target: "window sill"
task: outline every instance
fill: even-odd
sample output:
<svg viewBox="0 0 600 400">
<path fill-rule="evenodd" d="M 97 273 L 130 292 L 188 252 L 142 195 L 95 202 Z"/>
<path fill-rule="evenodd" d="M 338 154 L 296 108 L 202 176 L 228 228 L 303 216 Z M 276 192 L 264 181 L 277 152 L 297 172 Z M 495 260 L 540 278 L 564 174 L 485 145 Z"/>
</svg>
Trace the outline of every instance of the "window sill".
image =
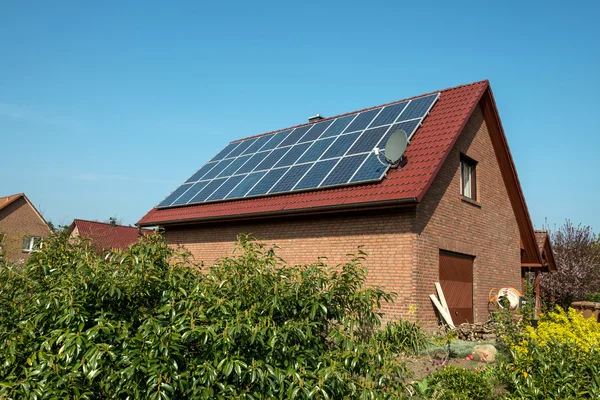
<svg viewBox="0 0 600 400">
<path fill-rule="evenodd" d="M 464 202 L 479 208 L 481 208 L 481 203 L 468 197 L 461 195 L 461 199 L 463 203 Z"/>
</svg>

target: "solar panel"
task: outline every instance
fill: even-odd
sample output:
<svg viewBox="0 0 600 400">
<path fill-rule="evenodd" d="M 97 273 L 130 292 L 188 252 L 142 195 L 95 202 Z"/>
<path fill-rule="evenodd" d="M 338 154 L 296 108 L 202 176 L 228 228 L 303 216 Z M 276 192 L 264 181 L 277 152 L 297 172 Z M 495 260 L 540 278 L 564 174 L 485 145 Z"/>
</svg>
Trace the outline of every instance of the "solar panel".
<svg viewBox="0 0 600 400">
<path fill-rule="evenodd" d="M 437 93 L 413 99 L 346 115 L 336 118 L 230 143 L 160 203 L 159 208 L 237 199 L 377 181 L 382 179 L 390 167 L 372 151 L 376 147 L 382 149 L 391 133 L 398 129 L 405 129 L 410 140 L 439 97 Z"/>
</svg>

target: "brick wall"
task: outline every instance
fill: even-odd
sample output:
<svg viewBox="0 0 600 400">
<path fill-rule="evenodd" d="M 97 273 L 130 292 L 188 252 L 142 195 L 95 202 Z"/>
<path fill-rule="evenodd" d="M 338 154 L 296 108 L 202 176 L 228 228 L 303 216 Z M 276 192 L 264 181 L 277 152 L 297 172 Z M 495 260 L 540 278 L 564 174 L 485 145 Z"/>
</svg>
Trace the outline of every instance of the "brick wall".
<svg viewBox="0 0 600 400">
<path fill-rule="evenodd" d="M 389 318 L 405 316 L 410 306 L 416 306 L 418 320 L 427 327 L 436 321 L 434 309 L 428 295 L 434 292 L 434 284 L 439 278 L 438 259 L 440 249 L 474 255 L 474 315 L 476 322 L 486 318 L 488 292 L 492 287 L 511 286 L 518 287 L 520 280 L 520 251 L 519 232 L 482 114 L 478 107 L 422 202 L 417 208 L 333 214 L 308 217 L 280 218 L 260 221 L 210 224 L 182 227 L 166 227 L 166 236 L 169 243 L 186 246 L 195 256 L 197 260 L 209 264 L 219 257 L 231 254 L 238 233 L 251 233 L 264 242 L 277 244 L 281 248 L 278 254 L 291 264 L 314 262 L 320 256 L 328 257 L 328 265 L 344 263 L 347 253 L 354 252 L 360 244 L 369 255 L 365 264 L 369 272 L 368 282 L 382 286 L 399 295 L 394 306 L 384 308 Z M 459 157 L 462 152 L 477 161 L 477 189 L 479 204 L 475 205 L 461 200 L 459 184 Z"/>
<path fill-rule="evenodd" d="M 417 305 L 421 311 L 419 317 L 423 325 L 434 323 L 436 319 L 429 295 L 435 293 L 434 283 L 439 280 L 439 250 L 446 250 L 474 256 L 474 321 L 482 321 L 488 318 L 487 302 L 490 289 L 504 287 L 520 288 L 520 238 L 518 226 L 498 164 L 481 110 L 477 107 L 468 123 L 417 210 L 416 232 L 418 236 L 417 268 L 414 273 L 417 284 Z M 460 183 L 459 166 L 461 153 L 477 161 L 476 173 L 477 195 L 478 204 L 473 204 L 464 200 L 460 194 Z"/>
<path fill-rule="evenodd" d="M 21 197 L 1 210 L 0 211 L 0 233 L 5 233 L 4 246 L 7 259 L 13 262 L 22 263 L 28 258 L 29 254 L 22 252 L 22 243 L 24 237 L 29 236 L 47 237 L 50 233 L 50 229 L 25 199 Z"/>
<path fill-rule="evenodd" d="M 355 212 L 351 214 L 346 213 L 306 217 L 280 218 L 258 222 L 213 224 L 186 228 L 166 228 L 166 236 L 169 243 L 185 245 L 195 256 L 197 261 L 203 261 L 206 266 L 218 258 L 232 253 L 236 237 L 240 233 L 250 233 L 262 242 L 281 246 L 277 254 L 290 264 L 299 264 L 316 262 L 321 255 L 327 257 L 326 265 L 333 266 L 349 260 L 345 255 L 356 251 L 359 245 L 368 255 L 365 265 L 368 270 L 368 283 L 379 285 L 398 294 L 398 301 L 385 309 L 394 314 L 404 314 L 410 302 L 412 284 L 410 281 L 415 260 L 413 250 L 416 237 L 412 232 L 412 225 L 414 221 L 414 209 L 397 209 L 392 210 Z"/>
</svg>

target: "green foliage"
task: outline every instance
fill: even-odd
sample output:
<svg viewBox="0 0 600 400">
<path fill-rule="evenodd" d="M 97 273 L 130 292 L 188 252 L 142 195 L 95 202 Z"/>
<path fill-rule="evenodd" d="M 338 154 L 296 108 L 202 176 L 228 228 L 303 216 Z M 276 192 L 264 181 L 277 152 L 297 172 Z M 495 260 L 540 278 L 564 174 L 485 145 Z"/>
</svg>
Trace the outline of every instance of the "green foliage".
<svg viewBox="0 0 600 400">
<path fill-rule="evenodd" d="M 429 339 L 420 326 L 411 322 L 403 320 L 389 322 L 383 330 L 379 331 L 376 335 L 376 340 L 388 344 L 393 352 L 400 353 L 406 353 L 417 354 L 430 343 Z"/>
<path fill-rule="evenodd" d="M 485 374 L 454 366 L 447 366 L 431 375 L 427 380 L 425 397 L 442 400 L 449 399 L 480 400 L 491 399 L 493 394 L 493 386 L 488 378 Z"/>
<path fill-rule="evenodd" d="M 529 326 L 525 331 L 521 342 L 512 346 L 512 363 L 507 366 L 510 377 L 508 381 L 513 398 L 536 399 L 600 398 L 600 325 L 593 319 L 587 319 L 571 308 L 566 312 L 559 308 L 557 310 L 541 316 L 537 331 Z"/>
<path fill-rule="evenodd" d="M 526 344 L 526 353 L 515 351 L 513 355 L 514 361 L 506 367 L 510 377 L 508 381 L 511 399 L 595 399 L 600 398 L 600 351 L 594 349 L 590 352 L 582 351 L 573 344 L 567 344 L 555 342 L 541 347 L 535 340 Z"/>
<path fill-rule="evenodd" d="M 596 292 L 587 294 L 585 301 L 597 302 L 600 303 L 600 292 Z"/>
<path fill-rule="evenodd" d="M 513 313 L 507 308 L 494 310 L 492 313 L 492 317 L 494 330 L 498 347 L 500 350 L 508 353 L 512 347 L 522 341 L 525 329 L 529 326 L 530 321 L 523 315 L 519 313 Z"/>
<path fill-rule="evenodd" d="M 375 334 L 380 325 L 379 306 L 394 297 L 378 288 L 364 286 L 366 271 L 361 265 L 364 256 L 361 252 L 334 270 L 321 263 L 293 267 L 283 265 L 274 250 L 244 237 L 240 239 L 234 256 L 221 259 L 211 268 L 201 271 L 190 263 L 189 254 L 169 248 L 161 237 L 155 234 L 144 238 L 127 250 L 100 257 L 86 244 L 71 243 L 58 234 L 46 241 L 42 252 L 34 253 L 23 270 L 8 267 L 0 270 L 0 398 L 23 399 L 82 398 L 179 399 L 191 398 L 252 399 L 283 398 L 400 398 L 404 396 L 406 368 L 394 354 L 402 347 L 397 343 L 387 344 L 380 339 L 388 334 L 399 340 L 396 332 L 403 323 L 394 324 L 382 334 Z"/>
</svg>

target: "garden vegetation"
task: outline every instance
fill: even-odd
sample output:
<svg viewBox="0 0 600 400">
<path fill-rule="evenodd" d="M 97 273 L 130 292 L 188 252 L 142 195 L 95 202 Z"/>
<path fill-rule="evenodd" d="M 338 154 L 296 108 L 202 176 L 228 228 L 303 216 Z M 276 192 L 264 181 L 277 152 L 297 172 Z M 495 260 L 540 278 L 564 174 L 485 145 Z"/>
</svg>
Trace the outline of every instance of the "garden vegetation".
<svg viewBox="0 0 600 400">
<path fill-rule="evenodd" d="M 25 267 L 3 266 L 0 271 L 0 398 L 15 399 L 126 399 L 177 399 L 208 398 L 212 399 L 331 398 L 401 398 L 405 396 L 407 370 L 396 354 L 424 345 L 426 339 L 418 327 L 409 323 L 390 324 L 382 330 L 379 309 L 382 303 L 392 301 L 393 295 L 378 288 L 365 286 L 366 271 L 361 264 L 364 254 L 358 251 L 343 265 L 331 269 L 322 262 L 299 266 L 288 266 L 276 256 L 275 250 L 244 237 L 240 239 L 233 256 L 222 258 L 213 267 L 200 269 L 191 262 L 188 252 L 170 249 L 157 233 L 126 249 L 100 256 L 86 243 L 72 243 L 59 235 L 46 241 L 43 250 L 31 256 Z"/>
</svg>

